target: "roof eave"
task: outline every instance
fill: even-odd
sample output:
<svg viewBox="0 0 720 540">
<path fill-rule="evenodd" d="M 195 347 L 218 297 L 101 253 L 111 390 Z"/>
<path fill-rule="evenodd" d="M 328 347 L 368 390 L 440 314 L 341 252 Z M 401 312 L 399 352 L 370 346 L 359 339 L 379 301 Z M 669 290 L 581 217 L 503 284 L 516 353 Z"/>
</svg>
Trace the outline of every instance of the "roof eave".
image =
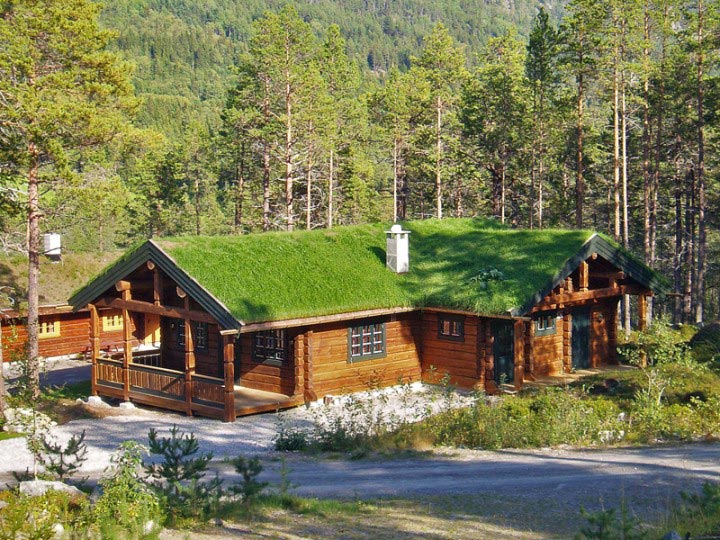
<svg viewBox="0 0 720 540">
<path fill-rule="evenodd" d="M 148 240 L 137 248 L 124 259 L 111 266 L 84 287 L 72 295 L 68 302 L 74 310 L 78 310 L 90 303 L 100 295 L 124 277 L 151 260 L 196 301 L 213 317 L 217 320 L 221 328 L 228 330 L 237 330 L 243 326 L 243 322 L 236 319 L 225 305 L 193 278 L 178 266 L 177 262 L 169 255 L 153 240 Z"/>
</svg>

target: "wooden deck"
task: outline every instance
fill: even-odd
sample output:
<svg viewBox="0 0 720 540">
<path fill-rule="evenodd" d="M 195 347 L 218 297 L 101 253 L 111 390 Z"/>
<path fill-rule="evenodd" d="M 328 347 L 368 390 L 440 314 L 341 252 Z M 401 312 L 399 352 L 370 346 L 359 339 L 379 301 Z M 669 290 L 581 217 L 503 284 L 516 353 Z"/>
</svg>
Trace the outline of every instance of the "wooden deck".
<svg viewBox="0 0 720 540">
<path fill-rule="evenodd" d="M 235 386 L 234 394 L 235 404 L 235 417 L 290 408 L 303 404 L 304 400 L 303 396 L 288 396 L 284 394 L 242 387 L 240 386 Z"/>
<path fill-rule="evenodd" d="M 616 371 L 633 370 L 638 368 L 631 366 L 618 364 L 616 365 L 607 365 L 597 368 L 582 369 L 556 376 L 543 376 L 537 377 L 535 381 L 526 380 L 524 385 L 528 387 L 537 387 L 560 386 L 572 383 L 583 377 L 599 374 L 612 371 Z"/>
</svg>

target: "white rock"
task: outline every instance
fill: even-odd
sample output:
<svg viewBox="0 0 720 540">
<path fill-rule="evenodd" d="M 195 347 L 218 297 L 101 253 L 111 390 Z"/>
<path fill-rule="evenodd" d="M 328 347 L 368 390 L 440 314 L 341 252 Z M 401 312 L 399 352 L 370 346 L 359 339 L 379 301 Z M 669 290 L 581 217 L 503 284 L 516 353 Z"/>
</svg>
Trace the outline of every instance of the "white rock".
<svg viewBox="0 0 720 540">
<path fill-rule="evenodd" d="M 59 539 L 63 537 L 65 530 L 64 526 L 60 523 L 55 523 L 52 528 L 54 533 L 55 538 Z"/>
<path fill-rule="evenodd" d="M 103 401 L 101 397 L 99 396 L 89 396 L 87 399 L 87 405 L 93 407 L 104 408 L 108 408 L 111 406 L 110 405 Z"/>
<path fill-rule="evenodd" d="M 53 426 L 58 425 L 53 421 L 47 415 L 40 413 L 29 408 L 10 408 L 5 410 L 5 416 L 6 420 L 5 429 L 9 431 L 22 432 L 40 432 L 47 431 Z"/>
<path fill-rule="evenodd" d="M 155 530 L 156 526 L 155 522 L 152 520 L 148 520 L 145 524 L 143 528 L 143 531 L 145 535 L 149 535 Z"/>
<path fill-rule="evenodd" d="M 127 401 L 129 402 L 122 402 L 119 404 L 119 408 L 128 410 L 132 410 L 136 408 L 134 404 L 134 403 Z"/>
<path fill-rule="evenodd" d="M 81 496 L 85 495 L 77 488 L 57 481 L 34 480 L 30 481 L 19 482 L 19 493 L 33 497 L 41 496 L 50 490 L 53 490 L 67 493 L 74 496 Z"/>
<path fill-rule="evenodd" d="M 9 503 L 5 501 L 0 501 L 0 510 L 10 505 L 9 504 Z"/>
</svg>

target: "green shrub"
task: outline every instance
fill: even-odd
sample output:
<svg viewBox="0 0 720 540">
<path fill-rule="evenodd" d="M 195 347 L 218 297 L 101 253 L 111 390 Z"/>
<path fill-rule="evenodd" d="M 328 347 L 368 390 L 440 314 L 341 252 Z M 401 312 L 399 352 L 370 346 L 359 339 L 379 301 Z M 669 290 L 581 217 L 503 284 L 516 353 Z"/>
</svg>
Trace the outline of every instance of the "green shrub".
<svg viewBox="0 0 720 540">
<path fill-rule="evenodd" d="M 6 507 L 0 509 L 0 540 L 14 540 L 20 538 L 31 540 L 50 540 L 58 537 L 61 531 L 73 538 L 87 538 L 91 519 L 89 503 L 84 496 L 73 496 L 67 493 L 50 490 L 43 495 L 36 497 L 25 496 L 15 491 L 7 491 L 0 494 L 0 499 L 7 503 Z"/>
<path fill-rule="evenodd" d="M 689 340 L 689 345 L 696 359 L 701 362 L 710 362 L 720 358 L 720 321 L 716 321 L 705 325 Z"/>
<path fill-rule="evenodd" d="M 267 487 L 268 483 L 258 481 L 257 478 L 263 469 L 258 457 L 248 458 L 237 456 L 232 461 L 236 472 L 240 474 L 242 478 L 240 482 L 230 487 L 230 491 L 240 497 L 243 504 L 247 506 L 251 505 L 260 494 Z"/>
<path fill-rule="evenodd" d="M 158 497 L 138 478 L 138 473 L 142 466 L 142 456 L 145 449 L 135 441 L 125 441 L 112 459 L 112 466 L 109 476 L 101 480 L 102 495 L 98 499 L 94 508 L 95 522 L 102 538 L 151 538 L 157 535 L 161 519 L 160 508 Z"/>
</svg>

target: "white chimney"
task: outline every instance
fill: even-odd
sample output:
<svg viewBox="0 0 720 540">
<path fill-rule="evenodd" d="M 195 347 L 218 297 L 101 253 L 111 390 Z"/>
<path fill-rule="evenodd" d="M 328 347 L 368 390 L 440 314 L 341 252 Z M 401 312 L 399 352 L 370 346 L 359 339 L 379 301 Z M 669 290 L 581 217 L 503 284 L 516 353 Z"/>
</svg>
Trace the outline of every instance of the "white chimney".
<svg viewBox="0 0 720 540">
<path fill-rule="evenodd" d="M 48 233 L 43 235 L 43 246 L 44 248 L 43 253 L 50 259 L 54 261 L 59 261 L 61 258 L 61 235 L 56 233 Z"/>
<path fill-rule="evenodd" d="M 403 230 L 401 224 L 396 224 L 391 227 L 390 231 L 385 231 L 387 240 L 386 259 L 386 267 L 397 273 L 404 273 L 409 271 L 409 237 L 410 231 Z"/>
</svg>

